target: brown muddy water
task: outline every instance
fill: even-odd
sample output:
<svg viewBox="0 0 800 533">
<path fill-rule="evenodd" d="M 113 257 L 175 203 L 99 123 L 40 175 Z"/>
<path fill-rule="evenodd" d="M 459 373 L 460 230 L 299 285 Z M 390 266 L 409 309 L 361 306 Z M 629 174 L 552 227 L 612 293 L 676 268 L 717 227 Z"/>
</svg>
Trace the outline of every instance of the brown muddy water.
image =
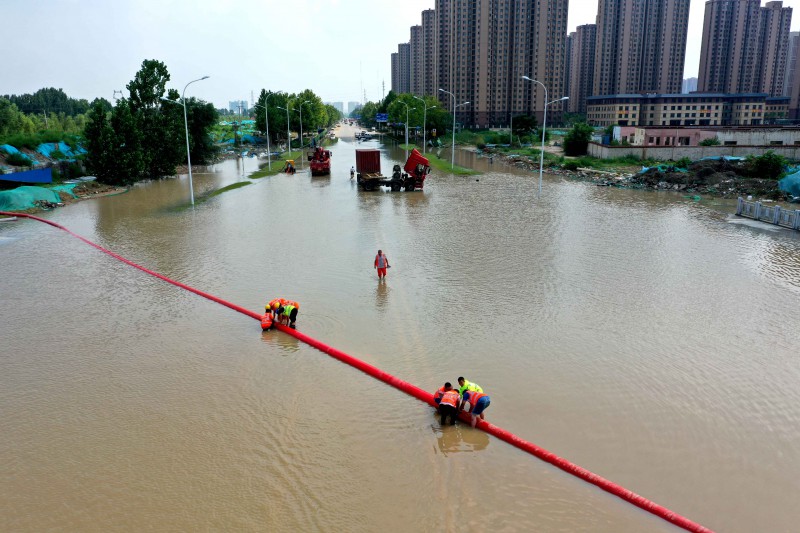
<svg viewBox="0 0 800 533">
<path fill-rule="evenodd" d="M 487 420 L 719 532 L 797 531 L 800 520 L 800 368 L 799 345 L 800 239 L 796 233 L 733 219 L 733 203 L 689 200 L 679 195 L 603 188 L 550 176 L 536 202 L 536 176 L 463 154 L 459 158 L 487 171 L 476 179 L 433 171 L 422 193 L 360 192 L 348 177 L 357 145 L 343 140 L 334 149 L 332 176 L 278 175 L 221 195 L 192 209 L 175 209 L 189 197 L 186 177 L 138 186 L 127 194 L 77 203 L 43 215 L 148 268 L 256 311 L 276 295 L 301 301 L 298 329 L 429 391 L 461 375 L 481 384 L 492 398 Z M 0 531 L 472 531 L 607 532 L 678 531 L 673 526 L 492 437 L 463 425 L 441 428 L 430 407 L 279 332 L 262 333 L 256 321 L 144 274 L 45 224 L 22 220 L 0 226 L 0 466 Z M 229 161 L 194 177 L 197 193 L 244 179 L 258 161 Z M 371 261 L 381 247 L 392 263 L 386 283 L 378 283 Z M 384 148 L 384 173 L 403 157 L 401 149 Z"/>
</svg>

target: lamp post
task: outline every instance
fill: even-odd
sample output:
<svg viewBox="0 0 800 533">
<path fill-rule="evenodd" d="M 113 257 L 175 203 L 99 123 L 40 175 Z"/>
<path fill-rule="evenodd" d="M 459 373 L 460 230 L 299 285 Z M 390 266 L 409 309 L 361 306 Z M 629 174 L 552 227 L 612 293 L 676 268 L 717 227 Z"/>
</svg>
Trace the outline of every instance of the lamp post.
<svg viewBox="0 0 800 533">
<path fill-rule="evenodd" d="M 527 76 L 522 76 L 522 79 L 532 82 L 537 83 L 542 86 L 545 92 L 545 99 L 543 119 L 542 130 L 542 137 L 540 157 L 539 182 L 537 200 L 541 195 L 543 167 L 543 159 L 545 138 L 547 111 L 547 106 L 553 103 L 568 100 L 570 97 L 564 97 L 548 102 L 548 95 L 546 86 L 542 83 Z"/>
<path fill-rule="evenodd" d="M 452 92 L 446 91 L 440 87 L 438 91 L 448 94 L 452 97 L 453 103 L 453 117 L 452 138 L 451 161 L 451 170 L 454 166 L 455 142 L 455 125 L 456 117 L 455 113 L 457 108 L 471 103 L 468 101 L 458 105 L 455 104 L 455 96 Z"/>
<path fill-rule="evenodd" d="M 287 153 L 291 153 L 291 148 L 290 125 L 290 119 L 289 114 L 288 103 L 287 102 L 287 107 L 275 106 L 279 109 L 282 109 L 286 111 L 287 119 Z"/>
<path fill-rule="evenodd" d="M 303 136 L 303 132 L 302 109 L 302 105 L 309 102 L 307 101 L 301 101 L 298 105 L 300 116 L 300 151 L 301 155 L 300 160 L 301 168 L 302 168 L 304 156 L 303 151 L 303 142 L 304 144 Z"/>
<path fill-rule="evenodd" d="M 406 106 L 406 111 L 405 132 L 405 136 L 406 154 L 408 150 L 407 146 L 408 144 L 408 121 L 409 109 L 413 110 L 416 108 L 409 108 L 409 105 L 406 103 L 401 101 L 400 103 Z"/>
<path fill-rule="evenodd" d="M 415 98 L 423 102 L 424 108 L 423 131 L 423 154 L 426 150 L 426 116 L 428 107 L 425 102 L 423 98 L 420 98 L 416 96 L 412 96 Z M 438 106 L 434 105 L 429 107 L 432 109 Z"/>
<path fill-rule="evenodd" d="M 188 122 L 185 95 L 186 89 L 189 85 L 195 82 L 204 80 L 209 78 L 209 76 L 205 76 L 198 79 L 190 81 L 184 88 L 181 98 L 184 112 L 184 118 L 186 138 L 187 158 L 191 205 L 194 206 L 193 182 L 192 173 L 192 169 L 190 155 L 189 141 Z M 177 103 L 175 101 L 162 97 L 160 99 L 168 102 Z"/>
<path fill-rule="evenodd" d="M 262 107 L 265 111 L 265 119 L 266 131 L 268 150 L 268 168 L 271 172 L 271 153 L 269 133 L 268 116 L 268 107 L 267 102 L 269 95 L 268 93 L 265 97 L 265 101 L 264 105 L 257 104 L 253 107 Z"/>
</svg>

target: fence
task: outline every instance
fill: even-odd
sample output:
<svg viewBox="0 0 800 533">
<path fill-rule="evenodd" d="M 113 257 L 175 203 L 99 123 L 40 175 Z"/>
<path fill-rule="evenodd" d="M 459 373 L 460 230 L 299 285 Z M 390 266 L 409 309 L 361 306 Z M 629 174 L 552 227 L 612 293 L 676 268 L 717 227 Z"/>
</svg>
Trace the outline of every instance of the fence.
<svg viewBox="0 0 800 533">
<path fill-rule="evenodd" d="M 737 203 L 737 208 L 736 215 L 796 230 L 800 230 L 800 209 L 786 209 L 777 205 L 771 206 L 763 205 L 761 202 L 745 200 L 739 196 Z"/>
<path fill-rule="evenodd" d="M 731 156 L 736 157 L 759 156 L 768 151 L 772 151 L 791 160 L 800 160 L 800 145 L 743 146 L 745 145 L 728 146 L 611 146 L 590 142 L 588 146 L 588 155 L 602 159 L 608 159 L 628 156 L 632 156 L 642 159 L 651 159 L 663 161 L 671 160 L 676 161 L 685 157 L 695 161 L 705 157 Z"/>
</svg>

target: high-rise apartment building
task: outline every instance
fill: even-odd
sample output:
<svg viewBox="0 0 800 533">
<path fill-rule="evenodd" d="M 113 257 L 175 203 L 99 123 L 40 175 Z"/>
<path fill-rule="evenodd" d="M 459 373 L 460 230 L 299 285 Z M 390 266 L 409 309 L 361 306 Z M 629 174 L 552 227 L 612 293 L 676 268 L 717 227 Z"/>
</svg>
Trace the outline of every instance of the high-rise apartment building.
<svg viewBox="0 0 800 533">
<path fill-rule="evenodd" d="M 765 92 L 773 96 L 781 96 L 784 92 L 785 75 L 789 45 L 789 31 L 792 9 L 783 7 L 780 1 L 769 2 L 762 8 L 759 0 L 707 0 L 705 10 L 698 87 L 700 92 L 753 93 Z"/>
<path fill-rule="evenodd" d="M 391 90 L 396 93 L 400 93 L 400 72 L 399 57 L 399 53 L 396 52 L 391 54 Z"/>
<path fill-rule="evenodd" d="M 784 96 L 790 96 L 795 79 L 800 74 L 797 69 L 800 64 L 798 62 L 798 57 L 800 54 L 800 32 L 790 32 L 786 68 L 784 79 Z"/>
<path fill-rule="evenodd" d="M 512 115 L 535 114 L 541 122 L 545 103 L 545 92 L 539 84 L 523 80 L 521 76 L 528 76 L 541 82 L 547 87 L 549 99 L 564 96 L 565 74 L 565 48 L 568 2 L 532 0 L 436 0 L 436 21 L 438 60 L 436 70 L 438 87 L 455 94 L 455 104 L 470 103 L 456 111 L 457 120 L 466 125 L 484 127 L 507 125 Z M 452 110 L 453 98 L 441 92 L 439 96 L 444 108 Z M 562 107 L 553 106 L 549 112 L 561 113 Z"/>
<path fill-rule="evenodd" d="M 772 1 L 766 3 L 764 8 L 760 10 L 759 39 L 758 45 L 760 49 L 757 56 L 762 61 L 762 68 L 758 71 L 757 92 L 765 92 L 773 96 L 782 96 L 784 92 L 785 74 L 787 66 L 790 27 L 792 15 L 792 8 L 783 6 L 781 1 Z"/>
<path fill-rule="evenodd" d="M 350 114 L 358 108 L 361 107 L 361 103 L 356 101 L 352 101 L 348 102 L 348 114 Z"/>
<path fill-rule="evenodd" d="M 410 43 L 402 43 L 398 45 L 398 69 L 399 73 L 398 80 L 398 92 L 402 93 L 406 93 L 410 92 Z"/>
<path fill-rule="evenodd" d="M 435 10 L 429 9 L 422 12 L 422 33 L 423 61 L 422 74 L 423 78 L 422 83 L 422 95 L 434 95 L 438 92 L 435 83 L 435 49 L 436 23 Z"/>
<path fill-rule="evenodd" d="M 595 72 L 592 95 L 634 94 L 639 93 L 679 93 L 682 84 L 689 13 L 689 0 L 598 0 L 597 35 L 595 54 Z"/>
<path fill-rule="evenodd" d="M 698 81 L 697 77 L 691 77 L 683 80 L 681 94 L 688 94 L 697 91 Z"/>
<path fill-rule="evenodd" d="M 410 28 L 409 53 L 409 92 L 415 95 L 421 95 L 423 91 L 424 53 L 422 30 L 422 26 L 416 25 Z"/>
<path fill-rule="evenodd" d="M 586 98 L 592 95 L 594 76 L 596 33 L 597 26 L 593 24 L 588 24 L 577 27 L 575 32 L 571 33 L 571 56 L 569 60 L 569 94 L 568 111 L 575 113 L 586 114 Z"/>
</svg>

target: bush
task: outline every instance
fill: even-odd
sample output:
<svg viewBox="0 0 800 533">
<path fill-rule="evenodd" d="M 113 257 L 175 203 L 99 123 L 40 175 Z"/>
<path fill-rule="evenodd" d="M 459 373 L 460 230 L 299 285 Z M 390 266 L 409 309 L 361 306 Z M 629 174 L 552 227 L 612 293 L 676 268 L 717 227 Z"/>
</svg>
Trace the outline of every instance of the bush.
<svg viewBox="0 0 800 533">
<path fill-rule="evenodd" d="M 683 168 L 685 169 L 689 167 L 692 163 L 691 159 L 687 157 L 684 157 L 680 159 L 676 161 L 675 160 L 674 166 L 679 168 Z"/>
<path fill-rule="evenodd" d="M 579 167 L 579 165 L 577 161 L 571 160 L 573 161 L 566 161 L 562 166 L 563 169 L 571 171 L 577 171 Z"/>
<path fill-rule="evenodd" d="M 587 153 L 588 143 L 594 130 L 592 127 L 585 123 L 579 123 L 574 126 L 567 134 L 564 138 L 564 153 L 568 156 L 575 156 L 584 155 Z"/>
<path fill-rule="evenodd" d="M 699 142 L 699 146 L 717 146 L 721 144 L 719 140 L 715 137 L 711 138 L 705 139 Z"/>
<path fill-rule="evenodd" d="M 772 179 L 777 179 L 782 175 L 787 164 L 786 158 L 777 154 L 770 150 L 761 156 L 749 157 L 746 162 L 748 170 L 748 174 L 755 178 Z"/>
<path fill-rule="evenodd" d="M 62 160 L 66 158 L 65 154 L 62 152 L 58 150 L 54 150 L 51 154 L 51 158 L 58 160 Z"/>
<path fill-rule="evenodd" d="M 19 153 L 11 153 L 6 156 L 7 163 L 13 166 L 21 166 L 30 167 L 34 164 L 30 159 Z"/>
</svg>

